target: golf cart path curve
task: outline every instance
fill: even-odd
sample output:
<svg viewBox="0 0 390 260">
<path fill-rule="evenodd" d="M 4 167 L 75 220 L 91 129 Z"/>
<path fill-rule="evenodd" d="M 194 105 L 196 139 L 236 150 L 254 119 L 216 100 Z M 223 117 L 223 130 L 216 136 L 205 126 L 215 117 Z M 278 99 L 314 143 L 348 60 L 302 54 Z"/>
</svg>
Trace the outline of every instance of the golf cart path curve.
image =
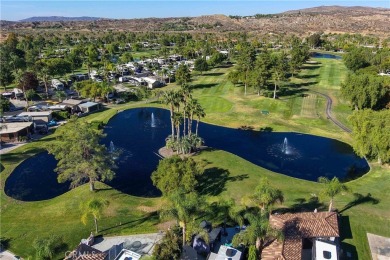
<svg viewBox="0 0 390 260">
<path fill-rule="evenodd" d="M 326 112 L 327 118 L 329 119 L 336 125 L 345 131 L 345 132 L 350 133 L 353 131 L 350 129 L 335 118 L 331 116 L 333 115 L 331 113 L 332 105 L 333 101 L 332 101 L 331 97 L 323 93 L 317 91 L 311 90 L 311 92 L 313 92 L 322 96 L 326 98 L 327 99 Z"/>
</svg>

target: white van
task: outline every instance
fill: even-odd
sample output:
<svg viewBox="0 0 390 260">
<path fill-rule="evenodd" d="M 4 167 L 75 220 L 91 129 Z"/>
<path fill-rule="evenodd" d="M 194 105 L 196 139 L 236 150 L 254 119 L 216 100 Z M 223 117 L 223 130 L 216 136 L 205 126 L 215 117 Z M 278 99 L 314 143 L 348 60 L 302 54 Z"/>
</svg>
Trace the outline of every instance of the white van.
<svg viewBox="0 0 390 260">
<path fill-rule="evenodd" d="M 60 81 L 57 79 L 53 79 L 51 82 L 52 87 L 56 89 L 57 90 L 64 90 L 64 84 Z"/>
</svg>

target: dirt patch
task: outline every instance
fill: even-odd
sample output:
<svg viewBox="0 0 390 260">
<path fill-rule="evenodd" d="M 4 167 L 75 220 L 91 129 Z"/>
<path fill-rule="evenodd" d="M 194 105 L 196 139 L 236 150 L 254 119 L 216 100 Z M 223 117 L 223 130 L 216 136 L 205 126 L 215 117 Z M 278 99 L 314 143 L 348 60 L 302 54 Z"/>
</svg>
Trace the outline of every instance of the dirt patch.
<svg viewBox="0 0 390 260">
<path fill-rule="evenodd" d="M 155 207 L 143 206 L 139 206 L 138 205 L 137 210 L 148 213 L 154 212 L 159 210 L 160 208 L 156 206 Z"/>
<path fill-rule="evenodd" d="M 178 223 L 174 220 L 169 220 L 171 221 L 168 221 L 160 223 L 157 226 L 159 231 L 160 230 L 166 230 L 170 228 L 171 227 L 175 226 Z"/>
</svg>

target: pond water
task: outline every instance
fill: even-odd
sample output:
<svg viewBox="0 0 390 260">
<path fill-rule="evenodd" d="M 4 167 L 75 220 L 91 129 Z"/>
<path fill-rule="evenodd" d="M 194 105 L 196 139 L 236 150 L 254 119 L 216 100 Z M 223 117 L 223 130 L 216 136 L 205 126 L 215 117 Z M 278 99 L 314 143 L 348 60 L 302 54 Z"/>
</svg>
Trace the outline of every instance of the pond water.
<svg viewBox="0 0 390 260">
<path fill-rule="evenodd" d="M 335 59 L 342 59 L 342 57 L 341 56 L 325 53 L 320 53 L 314 52 L 310 54 L 311 57 L 316 58 L 320 58 Z"/>
<path fill-rule="evenodd" d="M 199 133 L 205 140 L 207 146 L 233 153 L 255 164 L 270 170 L 301 179 L 315 181 L 321 176 L 332 177 L 336 176 L 341 179 L 350 178 L 364 174 L 370 169 L 365 160 L 356 156 L 349 145 L 336 140 L 304 134 L 292 133 L 278 133 L 240 130 L 200 123 Z M 107 136 L 102 142 L 110 149 L 121 150 L 121 154 L 117 159 L 116 179 L 108 183 L 114 188 L 131 195 L 149 197 L 160 196 L 159 192 L 152 184 L 150 177 L 151 173 L 155 170 L 160 158 L 157 154 L 159 148 L 165 146 L 165 139 L 170 133 L 169 111 L 156 108 L 138 108 L 120 112 L 110 120 L 104 130 Z M 7 195 L 23 200 L 37 200 L 53 198 L 66 191 L 68 184 L 56 184 L 55 163 L 54 157 L 45 153 L 41 153 L 22 162 L 6 181 L 5 190 Z"/>
</svg>

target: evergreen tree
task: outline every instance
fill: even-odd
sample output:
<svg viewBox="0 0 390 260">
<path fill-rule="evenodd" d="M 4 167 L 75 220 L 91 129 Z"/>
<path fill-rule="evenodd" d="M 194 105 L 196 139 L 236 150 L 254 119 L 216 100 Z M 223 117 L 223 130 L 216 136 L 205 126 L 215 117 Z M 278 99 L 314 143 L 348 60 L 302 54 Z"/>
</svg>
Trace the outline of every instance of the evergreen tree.
<svg viewBox="0 0 390 260">
<path fill-rule="evenodd" d="M 177 83 L 180 85 L 186 84 L 190 82 L 191 80 L 191 74 L 189 69 L 187 65 L 183 64 L 181 64 L 178 68 L 175 74 L 175 78 Z"/>
<path fill-rule="evenodd" d="M 201 57 L 197 59 L 196 59 L 194 64 L 194 68 L 196 71 L 200 71 L 201 73 L 202 75 L 203 73 L 203 72 L 208 70 L 209 68 L 208 69 L 208 64 L 206 60 L 207 59 L 205 59 Z"/>
<path fill-rule="evenodd" d="M 48 148 L 49 153 L 54 155 L 54 156 L 58 161 L 57 167 L 55 170 L 58 174 L 58 181 L 60 182 L 71 181 L 71 188 L 76 187 L 88 181 L 90 185 L 90 190 L 94 192 L 94 185 L 95 181 L 101 181 L 112 180 L 114 176 L 112 169 L 114 166 L 114 162 L 106 147 L 98 142 L 104 136 L 102 130 L 94 129 L 91 125 L 80 119 L 72 117 L 65 126 L 58 130 L 60 133 L 56 141 L 51 144 Z"/>
</svg>

